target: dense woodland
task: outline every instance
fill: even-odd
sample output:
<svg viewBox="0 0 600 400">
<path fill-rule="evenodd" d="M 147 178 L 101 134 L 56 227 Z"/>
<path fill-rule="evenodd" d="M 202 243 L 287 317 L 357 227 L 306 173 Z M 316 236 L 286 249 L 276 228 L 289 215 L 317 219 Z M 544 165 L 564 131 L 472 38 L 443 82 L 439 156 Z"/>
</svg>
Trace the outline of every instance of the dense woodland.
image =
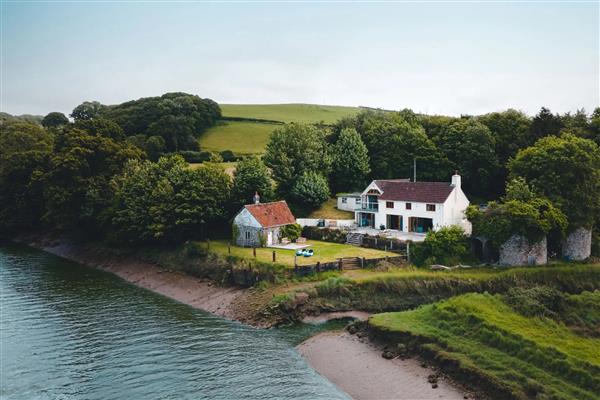
<svg viewBox="0 0 600 400">
<path fill-rule="evenodd" d="M 210 227 L 226 227 L 234 213 L 258 191 L 264 200 L 286 198 L 299 214 L 318 207 L 335 193 L 361 190 L 371 178 L 408 178 L 413 176 L 413 161 L 417 164 L 417 180 L 448 181 L 455 170 L 463 176 L 463 186 L 472 203 L 488 203 L 487 211 L 471 208 L 470 216 L 481 233 L 500 240 L 514 229 L 533 239 L 542 234 L 549 234 L 557 244 L 567 232 L 578 227 L 592 228 L 600 216 L 600 107 L 589 116 L 584 110 L 558 115 L 545 108 L 532 117 L 515 110 L 472 116 L 454 117 L 418 114 L 406 109 L 399 112 L 366 110 L 331 124 L 285 124 L 273 131 L 263 156 L 240 159 L 232 180 L 220 165 L 221 155 L 209 155 L 199 168 L 191 169 L 182 156 L 199 153 L 198 137 L 221 118 L 220 108 L 214 101 L 182 93 L 170 93 L 109 106 L 94 102 L 85 102 L 75 108 L 69 117 L 55 111 L 44 117 L 0 115 L 0 230 L 5 235 L 36 229 L 56 229 L 79 233 L 85 237 L 102 237 L 123 243 L 178 242 L 201 235 Z"/>
</svg>

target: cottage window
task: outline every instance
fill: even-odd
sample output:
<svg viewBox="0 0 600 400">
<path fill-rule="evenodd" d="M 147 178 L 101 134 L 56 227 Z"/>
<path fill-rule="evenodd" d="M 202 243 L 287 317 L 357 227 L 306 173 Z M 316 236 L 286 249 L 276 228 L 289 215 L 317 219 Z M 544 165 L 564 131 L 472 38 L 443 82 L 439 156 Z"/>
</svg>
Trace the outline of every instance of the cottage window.
<svg viewBox="0 0 600 400">
<path fill-rule="evenodd" d="M 427 204 L 426 206 L 426 210 L 428 211 L 435 212 L 436 210 L 436 205 L 434 204 Z"/>
<path fill-rule="evenodd" d="M 408 201 L 405 206 L 406 206 L 406 210 L 411 210 L 412 208 L 412 203 L 408 203 Z"/>
<path fill-rule="evenodd" d="M 251 232 L 249 231 L 247 231 L 246 230 L 245 235 L 246 240 L 250 240 L 251 236 Z"/>
<path fill-rule="evenodd" d="M 393 210 L 394 206 L 394 203 L 390 201 L 386 202 L 386 208 L 389 208 L 387 209 L 392 208 Z"/>
<path fill-rule="evenodd" d="M 342 197 L 342 201 L 341 199 L 342 204 L 346 204 L 347 202 L 347 198 L 346 197 Z"/>
</svg>

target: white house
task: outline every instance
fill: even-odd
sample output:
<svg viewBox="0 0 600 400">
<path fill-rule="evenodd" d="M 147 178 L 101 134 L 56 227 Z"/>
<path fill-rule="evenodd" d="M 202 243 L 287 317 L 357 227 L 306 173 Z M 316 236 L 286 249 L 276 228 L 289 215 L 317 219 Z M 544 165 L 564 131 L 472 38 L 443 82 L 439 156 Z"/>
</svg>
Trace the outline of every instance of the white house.
<svg viewBox="0 0 600 400">
<path fill-rule="evenodd" d="M 360 207 L 362 193 L 361 195 L 360 191 L 355 193 L 342 193 L 337 195 L 337 210 L 349 211 L 354 212 L 359 205 Z"/>
<path fill-rule="evenodd" d="M 237 245 L 247 247 L 260 247 L 263 245 L 269 246 L 280 242 L 279 234 L 281 227 L 297 222 L 294 217 L 285 201 L 281 201 L 266 203 L 259 203 L 257 194 L 255 197 L 255 204 L 246 205 L 238 212 L 233 221 L 235 236 L 235 241 Z"/>
<path fill-rule="evenodd" d="M 469 235 L 471 231 L 471 225 L 466 218 L 465 211 L 470 203 L 461 188 L 461 176 L 457 174 L 452 176 L 451 182 L 410 182 L 405 179 L 383 180 L 373 180 L 361 194 L 361 201 L 355 210 L 355 219 L 358 226 L 376 229 L 389 229 L 403 232 L 426 233 L 429 229 L 436 230 L 443 226 L 456 225 L 461 226 Z"/>
</svg>

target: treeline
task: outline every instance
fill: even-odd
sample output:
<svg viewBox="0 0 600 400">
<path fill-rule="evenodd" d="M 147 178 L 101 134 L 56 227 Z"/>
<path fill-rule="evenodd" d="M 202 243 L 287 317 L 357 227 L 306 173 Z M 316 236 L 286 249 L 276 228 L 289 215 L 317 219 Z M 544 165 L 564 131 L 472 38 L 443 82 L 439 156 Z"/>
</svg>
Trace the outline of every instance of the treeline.
<svg viewBox="0 0 600 400">
<path fill-rule="evenodd" d="M 104 105 L 95 101 L 87 101 L 75 107 L 70 115 L 76 123 L 85 128 L 91 123 L 95 125 L 112 125 L 114 138 L 120 138 L 125 137 L 130 142 L 146 152 L 149 158 L 157 160 L 160 154 L 183 151 L 199 152 L 198 137 L 204 130 L 214 125 L 217 120 L 221 118 L 221 110 L 217 103 L 209 99 L 203 99 L 197 96 L 178 92 L 168 93 L 158 97 L 149 97 L 130 101 L 116 105 Z M 69 123 L 68 119 L 63 113 L 51 112 L 40 122 L 46 128 L 59 127 Z"/>
<path fill-rule="evenodd" d="M 334 193 L 361 191 L 371 179 L 412 178 L 414 161 L 417 165 L 416 178 L 422 181 L 448 181 L 454 170 L 463 175 L 463 188 L 473 204 L 490 203 L 485 212 L 474 206 L 469 213 L 476 233 L 491 239 L 496 247 L 513 234 L 520 234 L 534 243 L 549 235 L 549 250 L 559 253 L 564 236 L 580 228 L 589 231 L 600 218 L 600 107 L 589 116 L 583 110 L 573 114 L 556 115 L 543 108 L 533 119 L 518 111 L 510 110 L 478 116 L 455 117 L 420 115 L 408 110 L 398 112 L 366 111 L 339 121 L 331 128 L 310 125 L 290 124 L 275 130 L 267 144 L 264 162 L 271 169 L 278 196 L 285 198 L 300 210 L 318 207 Z"/>
<path fill-rule="evenodd" d="M 223 157 L 207 155 L 198 169 L 192 169 L 178 156 L 161 157 L 164 153 L 192 151 L 183 148 L 196 146 L 195 136 L 221 116 L 218 104 L 179 92 L 110 106 L 85 102 L 73 110 L 74 123 L 59 113 L 49 113 L 39 125 L 18 120 L 4 121 L 0 128 L 0 229 L 6 233 L 43 227 L 85 231 L 85 235 L 106 235 L 122 242 L 179 241 L 225 225 L 241 205 L 251 202 L 256 190 L 264 201 L 285 198 L 299 214 L 318 207 L 334 193 L 362 190 L 372 178 L 412 178 L 413 160 L 417 161 L 417 180 L 448 181 L 456 169 L 463 177 L 463 186 L 473 203 L 494 201 L 483 216 L 474 211 L 471 215 L 478 228 L 497 238 L 505 238 L 510 227 L 522 229 L 533 238 L 556 231 L 557 238 L 579 227 L 592 228 L 600 213 L 600 108 L 588 116 L 584 111 L 559 115 L 543 109 L 533 118 L 513 110 L 477 116 L 452 117 L 421 115 L 408 110 L 397 112 L 367 110 L 329 125 L 287 124 L 277 128 L 270 137 L 263 159 L 251 157 L 239 161 L 233 179 L 229 178 L 218 164 Z"/>
<path fill-rule="evenodd" d="M 43 229 L 67 232 L 81 239 L 106 239 L 116 244 L 173 243 L 201 237 L 209 231 L 213 235 L 220 230 L 228 230 L 228 219 L 258 190 L 267 199 L 273 196 L 269 174 L 265 166 L 256 157 L 240 161 L 233 181 L 219 163 L 221 159 L 209 160 L 197 168 L 191 168 L 180 154 L 163 155 L 155 162 L 150 160 L 145 152 L 131 142 L 120 125 L 109 119 L 93 116 L 83 118 L 80 114 L 74 122 L 54 112 L 45 117 L 42 125 L 18 120 L 4 121 L 0 127 L 0 235 L 8 236 L 21 232 Z"/>
</svg>

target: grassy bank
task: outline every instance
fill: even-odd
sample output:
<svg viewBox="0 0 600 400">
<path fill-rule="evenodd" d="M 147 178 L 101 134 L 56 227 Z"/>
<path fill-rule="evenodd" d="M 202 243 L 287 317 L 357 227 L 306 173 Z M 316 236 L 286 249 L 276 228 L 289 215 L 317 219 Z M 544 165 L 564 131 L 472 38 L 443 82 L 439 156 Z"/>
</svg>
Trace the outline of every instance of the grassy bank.
<svg viewBox="0 0 600 400">
<path fill-rule="evenodd" d="M 582 399 L 600 399 L 600 339 L 580 335 L 560 321 L 547 317 L 524 315 L 506 303 L 501 295 L 471 293 L 409 311 L 374 315 L 369 321 L 370 327 L 381 337 L 392 343 L 401 343 L 401 347 L 416 351 L 430 358 L 463 380 L 475 384 L 479 384 L 495 398 Z M 591 311 L 590 304 L 600 304 L 600 292 L 569 296 L 570 304 L 582 304 L 586 306 L 571 308 L 571 315 L 578 315 L 583 319 Z"/>
<path fill-rule="evenodd" d="M 331 198 L 324 203 L 317 209 L 311 212 L 308 218 L 329 219 L 354 219 L 354 213 L 349 211 L 339 210 L 337 207 L 337 198 Z"/>
<path fill-rule="evenodd" d="M 350 271 L 342 276 L 326 280 L 306 291 L 310 299 L 295 312 L 300 314 L 324 311 L 359 310 L 374 312 L 406 310 L 466 293 L 475 292 L 503 293 L 514 287 L 528 288 L 543 285 L 568 293 L 578 293 L 600 289 L 600 265 L 586 265 L 567 264 L 555 266 L 490 269 L 486 268 L 446 271 L 432 271 L 414 268 L 392 269 L 388 271 L 359 270 Z"/>
</svg>

